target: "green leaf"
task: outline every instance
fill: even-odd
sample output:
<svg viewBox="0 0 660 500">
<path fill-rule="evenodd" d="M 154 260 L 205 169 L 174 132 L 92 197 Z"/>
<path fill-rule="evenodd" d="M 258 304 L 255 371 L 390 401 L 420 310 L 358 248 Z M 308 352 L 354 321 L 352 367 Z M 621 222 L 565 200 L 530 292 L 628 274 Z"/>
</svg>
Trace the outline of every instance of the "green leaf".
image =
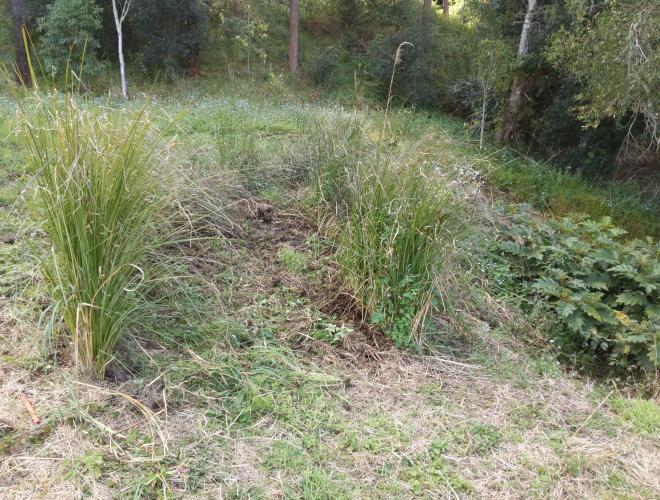
<svg viewBox="0 0 660 500">
<path fill-rule="evenodd" d="M 643 306 L 647 304 L 647 300 L 645 296 L 640 292 L 625 292 L 617 295 L 616 303 L 629 306 L 634 306 L 636 305 Z"/>
<path fill-rule="evenodd" d="M 585 323 L 583 315 L 579 312 L 575 312 L 566 318 L 566 323 L 572 330 L 577 331 L 581 331 Z"/>
<path fill-rule="evenodd" d="M 595 273 L 592 272 L 585 278 L 584 282 L 588 287 L 593 289 L 607 291 L 609 287 L 610 280 L 606 274 L 602 273 Z"/>
<path fill-rule="evenodd" d="M 617 273 L 622 274 L 626 276 L 633 276 L 636 272 L 635 268 L 631 265 L 627 264 L 619 264 L 608 269 L 608 271 Z"/>
<path fill-rule="evenodd" d="M 570 303 L 564 301 L 560 301 L 555 304 L 555 309 L 561 318 L 566 318 L 576 311 L 576 306 Z"/>
<path fill-rule="evenodd" d="M 645 309 L 645 313 L 648 318 L 652 320 L 660 320 L 660 305 L 656 304 L 647 304 L 646 308 Z"/>
<path fill-rule="evenodd" d="M 561 288 L 558 283 L 554 280 L 550 278 L 539 278 L 534 282 L 533 287 L 536 290 L 542 293 L 552 296 L 559 297 L 561 294 Z"/>
<path fill-rule="evenodd" d="M 580 306 L 582 310 L 586 314 L 592 318 L 598 321 L 602 321 L 602 316 L 601 316 L 596 308 L 590 305 L 586 304 L 581 304 L 581 306 Z"/>
</svg>

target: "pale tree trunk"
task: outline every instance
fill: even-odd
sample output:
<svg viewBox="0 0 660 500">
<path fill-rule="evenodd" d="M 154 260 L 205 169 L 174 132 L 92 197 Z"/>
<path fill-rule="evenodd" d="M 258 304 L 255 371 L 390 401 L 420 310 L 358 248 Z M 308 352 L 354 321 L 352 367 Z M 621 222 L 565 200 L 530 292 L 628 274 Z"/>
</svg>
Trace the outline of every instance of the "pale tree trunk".
<svg viewBox="0 0 660 500">
<path fill-rule="evenodd" d="M 430 20 L 432 0 L 424 0 L 422 6 L 421 25 L 420 48 L 423 53 L 426 48 L 428 41 Z"/>
<path fill-rule="evenodd" d="M 32 87 L 32 81 L 26 46 L 26 40 L 27 34 L 25 16 L 25 5 L 24 0 L 9 0 L 9 5 L 12 17 L 14 46 L 15 50 L 15 63 L 16 79 L 18 83 L 27 87 Z"/>
<path fill-rule="evenodd" d="M 484 142 L 484 136 L 486 121 L 486 113 L 487 107 L 488 93 L 489 89 L 486 80 L 482 80 L 482 84 L 483 96 L 481 116 L 480 127 L 480 135 L 479 148 L 482 149 Z"/>
<path fill-rule="evenodd" d="M 506 108 L 503 114 L 501 128 L 497 137 L 497 142 L 501 143 L 508 142 L 513 134 L 522 102 L 523 93 L 527 82 L 518 71 L 514 78 L 508 103 Z M 529 51 L 529 35 L 537 3 L 537 0 L 528 0 L 527 9 L 519 43 L 518 54 L 517 53 L 519 63 Z"/>
<path fill-rule="evenodd" d="M 113 13 L 114 17 L 118 40 L 118 55 L 120 68 L 121 86 L 122 97 L 127 100 L 128 96 L 127 85 L 126 79 L 124 55 L 123 50 L 123 24 L 129 11 L 132 0 L 125 0 L 121 6 L 121 13 L 116 5 L 119 0 L 112 0 Z"/>
<path fill-rule="evenodd" d="M 449 0 L 443 0 L 443 14 L 446 16 L 450 15 L 449 14 Z"/>
<path fill-rule="evenodd" d="M 298 0 L 290 0 L 289 26 L 288 39 L 288 69 L 290 73 L 298 73 L 298 39 L 299 23 Z"/>
</svg>

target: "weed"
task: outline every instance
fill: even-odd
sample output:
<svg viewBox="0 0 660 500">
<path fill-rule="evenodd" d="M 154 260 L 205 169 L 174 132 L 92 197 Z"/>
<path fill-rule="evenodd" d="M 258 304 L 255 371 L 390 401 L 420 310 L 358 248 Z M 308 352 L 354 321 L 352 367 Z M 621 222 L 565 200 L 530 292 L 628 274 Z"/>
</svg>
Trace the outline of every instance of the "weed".
<svg viewBox="0 0 660 500">
<path fill-rule="evenodd" d="M 291 273 L 298 274 L 304 272 L 308 265 L 306 257 L 301 253 L 287 246 L 282 246 L 278 252 L 278 258 Z"/>
<path fill-rule="evenodd" d="M 504 238 L 499 244 L 500 251 L 511 258 L 512 267 L 528 295 L 540 297 L 551 307 L 560 323 L 559 333 L 563 351 L 590 353 L 596 360 L 606 355 L 611 364 L 621 368 L 635 368 L 650 369 L 658 365 L 660 349 L 658 323 L 660 312 L 657 302 L 660 285 L 660 246 L 651 240 L 623 242 L 619 239 L 626 232 L 617 227 L 607 218 L 597 221 L 585 219 L 554 221 L 539 224 L 528 217 L 520 217 L 513 226 L 503 231 Z"/>
<path fill-rule="evenodd" d="M 322 320 L 317 323 L 313 332 L 313 337 L 319 340 L 322 340 L 331 344 L 338 344 L 345 338 L 354 332 L 351 327 L 344 324 L 338 326 L 333 322 L 325 320 Z"/>
<path fill-rule="evenodd" d="M 499 445 L 502 440 L 502 435 L 500 430 L 496 427 L 492 425 L 479 423 L 475 423 L 470 426 L 469 431 L 472 441 L 472 446 L 476 452 L 481 453 L 489 452 Z"/>
</svg>

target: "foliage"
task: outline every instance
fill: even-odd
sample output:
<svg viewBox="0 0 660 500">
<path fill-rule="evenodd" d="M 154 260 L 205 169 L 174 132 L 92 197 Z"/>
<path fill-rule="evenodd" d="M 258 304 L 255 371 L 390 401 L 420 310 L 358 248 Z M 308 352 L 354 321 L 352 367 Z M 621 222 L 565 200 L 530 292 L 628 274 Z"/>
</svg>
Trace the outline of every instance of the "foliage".
<svg viewBox="0 0 660 500">
<path fill-rule="evenodd" d="M 48 74 L 64 74 L 67 64 L 71 64 L 74 71 L 79 77 L 84 70 L 85 74 L 94 74 L 101 71 L 102 65 L 97 57 L 97 53 L 100 49 L 98 34 L 101 28 L 101 9 L 94 0 L 56 0 L 48 6 L 46 15 L 38 20 L 38 25 L 41 36 L 41 49 Z"/>
<path fill-rule="evenodd" d="M 305 74 L 314 84 L 328 88 L 332 88 L 337 85 L 338 73 L 340 66 L 340 53 L 338 49 L 334 47 L 324 47 L 316 50 L 315 54 L 309 63 L 305 67 Z"/>
<path fill-rule="evenodd" d="M 401 54 L 401 59 L 397 66 L 393 87 L 394 103 L 432 108 L 440 106 L 450 110 L 456 108 L 458 104 L 450 89 L 453 84 L 469 77 L 472 64 L 471 54 L 476 45 L 476 37 L 468 30 L 456 21 L 442 19 L 429 27 L 430 31 L 426 45 L 421 42 L 422 35 L 416 23 L 409 27 L 383 35 L 378 35 L 370 42 L 366 59 L 367 75 L 372 83 L 377 97 L 384 100 L 388 97 L 390 80 L 396 51 L 398 46 L 405 41 L 414 45 L 405 47 Z"/>
<path fill-rule="evenodd" d="M 136 322 L 145 311 L 140 298 L 147 271 L 145 267 L 150 241 L 154 237 L 149 230 L 157 203 L 153 196 L 153 182 L 147 136 L 149 123 L 143 111 L 132 115 L 123 123 L 115 123 L 100 109 L 91 112 L 69 94 L 62 98 L 56 94 L 43 100 L 37 97 L 20 102 L 22 133 L 28 145 L 27 158 L 30 169 L 36 174 L 39 202 L 46 232 L 53 245 L 48 258 L 43 261 L 43 271 L 55 302 L 52 313 L 57 317 L 61 315 L 74 347 L 76 364 L 81 372 L 102 377 L 117 342 Z"/>
<path fill-rule="evenodd" d="M 579 97 L 578 116 L 588 125 L 595 126 L 605 118 L 617 118 L 632 112 L 633 116 L 642 115 L 647 124 L 646 131 L 653 145 L 660 148 L 660 135 L 658 128 L 659 109 L 657 95 L 660 84 L 660 54 L 657 49 L 660 42 L 660 8 L 656 2 L 649 0 L 636 0 L 629 2 L 606 0 L 594 3 L 583 0 L 574 0 L 569 3 L 573 19 L 570 27 L 557 32 L 548 51 L 548 57 L 557 67 L 564 68 L 583 84 Z"/>
<path fill-rule="evenodd" d="M 653 185 L 647 187 L 648 191 L 636 182 L 595 182 L 577 175 L 564 172 L 527 160 L 517 159 L 508 155 L 502 155 L 485 173 L 485 177 L 488 182 L 506 193 L 514 201 L 528 203 L 553 217 L 560 217 L 585 214 L 592 218 L 611 217 L 616 224 L 627 230 L 629 236 L 643 238 L 647 236 L 659 237 L 660 233 L 660 200 Z"/>
<path fill-rule="evenodd" d="M 369 166 L 359 164 L 350 182 L 349 211 L 348 220 L 343 224 L 339 244 L 338 258 L 341 272 L 346 282 L 351 285 L 363 307 L 372 313 L 372 321 L 379 326 L 400 346 L 409 346 L 420 342 L 420 331 L 433 299 L 434 282 L 447 258 L 445 251 L 449 238 L 449 230 L 454 222 L 456 209 L 450 194 L 441 187 L 439 179 L 434 179 L 435 172 L 421 166 L 384 164 Z"/>
<path fill-rule="evenodd" d="M 208 14 L 210 27 L 209 32 L 211 41 L 214 45 L 213 49 L 221 51 L 226 57 L 241 61 L 246 63 L 248 71 L 258 63 L 263 64 L 272 55 L 273 35 L 273 9 L 279 5 L 260 0 L 256 1 L 216 0 L 209 0 L 208 5 Z"/>
<path fill-rule="evenodd" d="M 279 259 L 289 271 L 295 274 L 300 274 L 304 272 L 307 266 L 307 262 L 305 256 L 301 253 L 288 246 L 282 246 L 278 252 L 278 257 Z"/>
<path fill-rule="evenodd" d="M 525 289 L 529 296 L 542 298 L 557 317 L 565 347 L 590 354 L 596 360 L 607 358 L 611 364 L 621 368 L 648 368 L 660 366 L 660 309 L 657 302 L 660 292 L 660 246 L 651 239 L 625 242 L 621 238 L 626 232 L 613 225 L 608 217 L 597 222 L 583 217 L 574 221 L 567 218 L 560 221 L 538 222 L 528 217 L 519 217 L 511 227 L 504 229 L 499 246 L 500 251 L 511 258 L 512 268 L 519 281 L 527 285 Z"/>
<path fill-rule="evenodd" d="M 194 65 L 203 47 L 207 26 L 207 20 L 204 7 L 199 0 L 142 0 L 134 3 L 130 13 L 129 28 L 138 47 L 138 53 L 143 64 L 148 68 L 156 68 L 161 71 L 166 78 L 171 80 L 184 69 L 194 73 Z"/>
<path fill-rule="evenodd" d="M 472 135 L 477 136 L 483 117 L 484 127 L 486 131 L 494 129 L 500 112 L 500 107 L 514 68 L 514 55 L 510 48 L 501 40 L 496 39 L 492 40 L 485 39 L 479 41 L 471 73 L 468 78 L 456 81 L 450 88 L 451 93 L 456 97 L 456 103 L 462 105 L 459 109 L 466 114 L 470 115 L 471 120 L 469 125 L 472 130 Z"/>
<path fill-rule="evenodd" d="M 335 322 L 326 320 L 319 320 L 315 326 L 313 333 L 314 338 L 327 342 L 334 345 L 339 343 L 355 331 L 349 326 L 345 324 L 337 325 Z"/>
</svg>

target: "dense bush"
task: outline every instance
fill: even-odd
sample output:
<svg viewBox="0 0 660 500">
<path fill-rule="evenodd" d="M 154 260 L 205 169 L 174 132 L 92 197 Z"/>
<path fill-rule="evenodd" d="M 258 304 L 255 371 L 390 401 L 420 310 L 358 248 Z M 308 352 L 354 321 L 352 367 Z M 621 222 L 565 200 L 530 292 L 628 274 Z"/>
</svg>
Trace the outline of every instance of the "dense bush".
<svg viewBox="0 0 660 500">
<path fill-rule="evenodd" d="M 660 293 L 660 246 L 651 239 L 626 242 L 622 239 L 625 231 L 613 225 L 608 217 L 597 222 L 586 218 L 544 222 L 520 216 L 511 227 L 503 229 L 499 250 L 510 258 L 512 271 L 519 282 L 525 283 L 527 296 L 540 299 L 556 314 L 558 321 L 558 338 L 564 351 L 583 354 L 595 361 L 606 361 L 623 369 L 660 367 L 660 308 L 658 304 Z"/>
<path fill-rule="evenodd" d="M 68 62 L 79 77 L 84 58 L 84 70 L 86 74 L 97 73 L 103 68 L 96 53 L 100 46 L 98 39 L 98 34 L 101 29 L 101 10 L 94 0 L 55 0 L 52 4 L 48 5 L 46 15 L 38 20 L 39 32 L 41 36 L 41 53 L 46 64 L 46 70 L 48 74 L 63 74 Z"/>
<path fill-rule="evenodd" d="M 426 44 L 422 43 L 422 34 L 417 26 L 390 33 L 383 36 L 377 36 L 370 42 L 366 60 L 367 73 L 377 97 L 383 100 L 388 98 L 389 88 L 394 62 L 395 53 L 402 42 L 408 42 L 413 45 L 406 45 L 401 52 L 401 58 L 397 66 L 392 88 L 395 103 L 436 109 L 440 107 L 450 110 L 455 109 L 461 104 L 451 90 L 452 85 L 469 77 L 473 59 L 471 53 L 476 43 L 476 37 L 458 22 L 442 20 L 429 27 L 430 31 Z"/>
<path fill-rule="evenodd" d="M 334 88 L 337 84 L 338 74 L 340 67 L 340 51 L 334 47 L 326 47 L 317 49 L 310 61 L 304 67 L 306 75 L 314 84 L 328 88 Z"/>
<path fill-rule="evenodd" d="M 130 18 L 131 42 L 137 46 L 137 53 L 145 67 L 159 69 L 168 80 L 184 70 L 195 77 L 199 71 L 200 55 L 206 35 L 207 19 L 203 4 L 198 0 L 144 0 L 133 4 Z"/>
</svg>

